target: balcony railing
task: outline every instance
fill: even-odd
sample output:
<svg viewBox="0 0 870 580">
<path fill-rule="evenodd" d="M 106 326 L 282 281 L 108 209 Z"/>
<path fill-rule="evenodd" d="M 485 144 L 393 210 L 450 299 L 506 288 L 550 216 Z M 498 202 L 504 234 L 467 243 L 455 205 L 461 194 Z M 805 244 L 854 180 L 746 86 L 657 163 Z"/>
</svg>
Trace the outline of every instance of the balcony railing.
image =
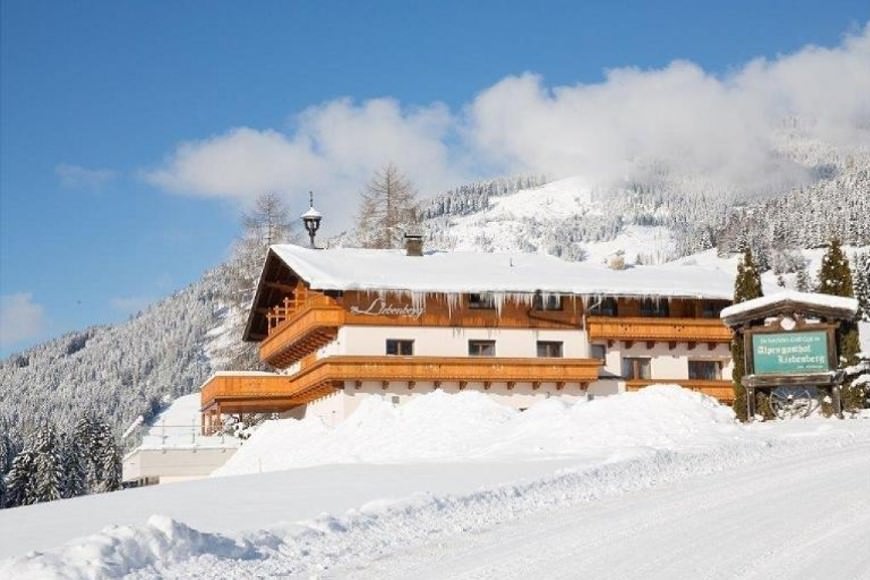
<svg viewBox="0 0 870 580">
<path fill-rule="evenodd" d="M 279 324 L 270 330 L 269 336 L 261 342 L 259 351 L 261 360 L 276 368 L 284 368 L 334 340 L 339 327 L 344 324 L 345 311 L 327 297 L 319 296 L 310 298 L 306 303 Z"/>
<path fill-rule="evenodd" d="M 723 343 L 731 341 L 731 332 L 719 319 L 657 318 L 633 317 L 629 318 L 609 317 L 588 317 L 587 322 L 587 330 L 590 340 L 599 339 L 629 341 L 668 342 Z"/>
<path fill-rule="evenodd" d="M 411 389 L 416 382 L 459 383 L 460 387 L 470 383 L 482 384 L 484 388 L 493 383 L 505 383 L 510 387 L 517 383 L 552 383 L 563 386 L 567 383 L 587 384 L 597 380 L 601 362 L 594 359 L 466 357 L 404 357 L 334 356 L 321 359 L 291 376 L 263 373 L 220 373 L 212 377 L 203 387 L 201 393 L 201 409 L 206 416 L 203 422 L 205 432 L 209 432 L 215 423 L 212 416 L 225 413 L 260 412 L 281 412 L 316 399 L 342 388 L 345 382 L 375 381 L 380 382 L 406 382 Z"/>
<path fill-rule="evenodd" d="M 732 382 L 725 380 L 707 380 L 685 379 L 632 379 L 626 381 L 626 390 L 631 391 L 636 391 L 648 386 L 656 384 L 676 384 L 682 387 L 695 391 L 700 392 L 713 397 L 724 403 L 733 403 L 734 397 Z"/>
</svg>

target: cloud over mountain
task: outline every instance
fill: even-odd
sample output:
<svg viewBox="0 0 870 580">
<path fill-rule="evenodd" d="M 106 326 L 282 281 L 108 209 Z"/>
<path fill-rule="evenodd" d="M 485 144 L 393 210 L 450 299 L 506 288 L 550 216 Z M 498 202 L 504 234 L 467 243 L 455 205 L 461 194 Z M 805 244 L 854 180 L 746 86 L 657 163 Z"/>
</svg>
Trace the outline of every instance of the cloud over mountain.
<svg viewBox="0 0 870 580">
<path fill-rule="evenodd" d="M 630 177 L 651 164 L 690 174 L 701 174 L 716 182 L 744 189 L 762 188 L 770 184 L 798 184 L 808 178 L 807 169 L 777 155 L 776 133 L 788 119 L 799 119 L 803 136 L 845 148 L 870 146 L 870 23 L 860 33 L 845 36 L 840 46 L 829 48 L 807 46 L 798 51 L 771 59 L 758 58 L 722 75 L 713 74 L 688 61 L 675 61 L 659 69 L 618 68 L 607 71 L 602 82 L 552 87 L 532 72 L 506 78 L 480 92 L 460 110 L 451 111 L 440 102 L 413 108 L 386 97 L 357 103 L 343 98 L 307 109 L 296 116 L 293 130 L 287 132 L 240 127 L 212 137 L 181 143 L 160 166 L 146 173 L 146 178 L 157 186 L 179 193 L 246 200 L 268 190 L 300 194 L 314 188 L 325 210 L 335 209 L 347 219 L 347 206 L 374 170 L 390 160 L 402 168 L 425 194 L 480 176 L 540 171 L 556 178 L 579 173 L 604 182 Z"/>
</svg>

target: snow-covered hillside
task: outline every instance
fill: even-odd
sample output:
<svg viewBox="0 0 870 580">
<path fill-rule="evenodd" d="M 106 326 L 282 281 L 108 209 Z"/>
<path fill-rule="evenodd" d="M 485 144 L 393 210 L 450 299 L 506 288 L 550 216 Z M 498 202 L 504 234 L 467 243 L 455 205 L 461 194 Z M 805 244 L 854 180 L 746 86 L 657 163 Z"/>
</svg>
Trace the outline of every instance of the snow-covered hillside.
<svg viewBox="0 0 870 580">
<path fill-rule="evenodd" d="M 870 540 L 864 483 L 870 475 L 870 419 L 836 421 L 813 419 L 747 425 L 737 424 L 731 410 L 702 395 L 665 386 L 569 406 L 543 400 L 523 414 L 476 398 L 474 393 L 423 395 L 418 409 L 367 408 L 348 422 L 345 433 L 323 432 L 302 440 L 287 427 L 261 431 L 260 442 L 251 440 L 248 460 L 286 451 L 288 439 L 322 454 L 327 465 L 312 466 L 302 451 L 288 457 L 283 471 L 211 479 L 66 500 L 0 512 L 0 558 L 0 576 L 20 578 L 183 577 L 487 577 L 571 576 L 572 560 L 600 576 L 619 567 L 621 577 L 729 577 L 745 574 L 767 577 L 780 570 L 809 573 L 823 569 L 835 577 L 853 577 L 869 563 L 866 550 L 841 550 L 845 538 L 859 546 Z M 709 534 L 726 523 L 752 533 L 752 543 L 742 534 L 720 533 L 712 543 Z"/>
</svg>

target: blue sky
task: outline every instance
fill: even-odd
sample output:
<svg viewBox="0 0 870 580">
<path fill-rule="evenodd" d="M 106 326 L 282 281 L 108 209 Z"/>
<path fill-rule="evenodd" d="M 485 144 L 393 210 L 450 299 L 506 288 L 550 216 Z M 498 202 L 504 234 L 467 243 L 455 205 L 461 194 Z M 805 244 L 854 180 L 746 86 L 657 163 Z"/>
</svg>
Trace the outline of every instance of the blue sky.
<svg viewBox="0 0 870 580">
<path fill-rule="evenodd" d="M 279 189 L 302 212 L 309 187 L 322 194 L 332 232 L 347 224 L 358 192 L 371 168 L 397 155 L 424 194 L 466 179 L 517 170 L 539 169 L 540 162 L 520 144 L 510 144 L 491 119 L 511 115 L 503 103 L 546 111 L 557 107 L 561 87 L 633 87 L 666 79 L 677 87 L 745 73 L 746 63 L 761 56 L 772 62 L 812 44 L 838 48 L 846 35 L 863 35 L 870 13 L 868 2 L 724 2 L 709 7 L 697 2 L 309 2 L 53 2 L 12 0 L 2 3 L 2 109 L 0 113 L 0 293 L 3 297 L 3 355 L 71 329 L 124 319 L 141 306 L 191 282 L 224 259 L 238 228 L 239 209 L 262 189 Z M 665 72 L 634 79 L 632 70 Z M 617 79 L 604 73 L 611 68 L 625 71 Z M 691 66 L 671 66 L 674 60 L 691 61 Z"/>
</svg>

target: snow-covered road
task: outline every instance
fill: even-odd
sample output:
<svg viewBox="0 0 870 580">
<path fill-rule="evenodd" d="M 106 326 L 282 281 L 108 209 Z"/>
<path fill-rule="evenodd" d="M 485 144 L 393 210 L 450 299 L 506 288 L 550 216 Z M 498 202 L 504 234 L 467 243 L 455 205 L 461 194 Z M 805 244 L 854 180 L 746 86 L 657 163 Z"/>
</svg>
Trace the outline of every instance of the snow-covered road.
<svg viewBox="0 0 870 580">
<path fill-rule="evenodd" d="M 334 577 L 407 578 L 668 578 L 870 578 L 870 443 L 815 454 L 803 454 L 655 487 L 603 500 L 540 513 L 500 525 L 479 534 L 460 533 L 364 564 L 364 568 L 349 566 L 334 572 Z"/>
</svg>

